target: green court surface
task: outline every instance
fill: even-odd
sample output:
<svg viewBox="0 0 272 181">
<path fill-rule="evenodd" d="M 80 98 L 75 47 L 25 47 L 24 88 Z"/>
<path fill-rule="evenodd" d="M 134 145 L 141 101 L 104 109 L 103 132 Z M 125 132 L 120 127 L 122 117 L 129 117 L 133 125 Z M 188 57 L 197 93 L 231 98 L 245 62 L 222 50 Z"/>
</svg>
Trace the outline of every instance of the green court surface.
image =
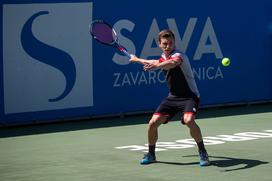
<svg viewBox="0 0 272 181">
<path fill-rule="evenodd" d="M 176 180 L 187 181 L 212 181 L 216 180 L 223 181 L 271 181 L 272 175 L 272 104 L 262 105 L 201 109 L 197 121 L 202 130 L 203 137 L 208 141 L 206 147 L 213 165 L 206 167 L 199 167 L 198 162 L 197 148 L 191 143 L 184 143 L 190 139 L 187 127 L 181 125 L 177 117 L 166 125 L 162 125 L 159 129 L 159 148 L 164 150 L 156 152 L 158 163 L 142 166 L 138 163 L 143 155 L 143 151 L 146 141 L 146 123 L 151 115 L 131 116 L 123 118 L 101 119 L 29 126 L 4 128 L 0 128 L 0 181 L 7 181 L 122 181 L 172 181 Z M 136 148 L 140 150 L 130 151 Z"/>
</svg>

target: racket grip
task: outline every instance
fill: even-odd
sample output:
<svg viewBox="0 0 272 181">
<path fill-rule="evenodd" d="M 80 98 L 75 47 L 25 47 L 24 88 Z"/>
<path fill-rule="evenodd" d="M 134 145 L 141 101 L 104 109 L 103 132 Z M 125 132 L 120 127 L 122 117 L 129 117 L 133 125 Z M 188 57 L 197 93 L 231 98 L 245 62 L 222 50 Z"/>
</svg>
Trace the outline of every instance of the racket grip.
<svg viewBox="0 0 272 181">
<path fill-rule="evenodd" d="M 121 47 L 118 49 L 125 54 L 128 58 L 131 58 L 131 55 L 127 52 L 125 48 Z"/>
</svg>

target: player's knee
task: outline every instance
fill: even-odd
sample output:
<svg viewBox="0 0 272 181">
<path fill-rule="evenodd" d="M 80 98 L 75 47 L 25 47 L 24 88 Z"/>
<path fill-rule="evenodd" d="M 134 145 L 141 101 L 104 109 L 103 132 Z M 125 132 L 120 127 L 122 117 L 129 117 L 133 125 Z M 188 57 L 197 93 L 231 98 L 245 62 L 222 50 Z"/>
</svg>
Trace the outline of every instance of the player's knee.
<svg viewBox="0 0 272 181">
<path fill-rule="evenodd" d="M 187 127 L 192 128 L 196 127 L 197 125 L 194 120 L 189 120 L 186 124 Z"/>
<path fill-rule="evenodd" d="M 163 120 L 159 118 L 153 118 L 149 121 L 148 128 L 149 129 L 156 129 L 161 125 Z"/>
<path fill-rule="evenodd" d="M 199 126 L 197 124 L 193 118 L 192 120 L 188 120 L 188 122 L 186 124 L 187 127 L 192 130 L 200 130 Z"/>
<path fill-rule="evenodd" d="M 182 119 L 181 122 L 183 125 L 191 126 L 191 125 L 195 124 L 194 120 L 186 119 Z"/>
<path fill-rule="evenodd" d="M 190 127 L 190 126 L 194 126 L 192 125 L 197 124 L 195 123 L 195 119 L 194 115 L 189 114 L 185 114 L 181 120 L 181 123 Z"/>
<path fill-rule="evenodd" d="M 152 129 L 157 128 L 156 124 L 156 120 L 152 119 L 151 119 L 148 124 L 148 128 L 149 130 Z"/>
</svg>

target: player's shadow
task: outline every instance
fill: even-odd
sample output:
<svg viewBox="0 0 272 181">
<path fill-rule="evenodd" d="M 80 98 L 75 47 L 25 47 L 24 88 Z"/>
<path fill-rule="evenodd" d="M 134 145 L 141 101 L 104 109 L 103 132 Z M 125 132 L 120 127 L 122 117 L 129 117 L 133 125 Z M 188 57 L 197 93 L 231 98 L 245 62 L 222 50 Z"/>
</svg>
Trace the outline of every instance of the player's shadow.
<svg viewBox="0 0 272 181">
<path fill-rule="evenodd" d="M 209 156 L 211 161 L 211 162 L 210 166 L 214 166 L 226 169 L 222 171 L 228 172 L 229 171 L 234 171 L 252 168 L 263 164 L 267 164 L 270 162 L 259 161 L 261 160 L 248 159 L 234 158 L 230 157 L 214 156 Z M 198 162 L 187 162 L 189 163 L 174 162 L 158 161 L 157 163 L 167 164 L 176 165 L 186 166 L 187 165 L 195 165 L 200 163 Z M 187 156 L 183 156 L 186 157 L 198 157 L 198 155 L 189 155 Z M 236 168 L 231 168 L 234 167 Z"/>
</svg>

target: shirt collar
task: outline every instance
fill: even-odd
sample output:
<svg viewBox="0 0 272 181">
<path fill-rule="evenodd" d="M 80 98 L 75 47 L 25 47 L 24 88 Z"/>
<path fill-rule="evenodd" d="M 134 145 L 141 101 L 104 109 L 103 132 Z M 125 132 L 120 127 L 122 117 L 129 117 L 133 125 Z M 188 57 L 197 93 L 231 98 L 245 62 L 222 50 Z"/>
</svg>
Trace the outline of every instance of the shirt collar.
<svg viewBox="0 0 272 181">
<path fill-rule="evenodd" d="M 174 54 L 176 50 L 174 48 L 171 53 L 170 53 L 168 57 L 167 58 L 164 52 L 163 51 L 162 56 L 165 60 L 169 58 L 170 57 L 172 57 L 170 56 Z"/>
</svg>

